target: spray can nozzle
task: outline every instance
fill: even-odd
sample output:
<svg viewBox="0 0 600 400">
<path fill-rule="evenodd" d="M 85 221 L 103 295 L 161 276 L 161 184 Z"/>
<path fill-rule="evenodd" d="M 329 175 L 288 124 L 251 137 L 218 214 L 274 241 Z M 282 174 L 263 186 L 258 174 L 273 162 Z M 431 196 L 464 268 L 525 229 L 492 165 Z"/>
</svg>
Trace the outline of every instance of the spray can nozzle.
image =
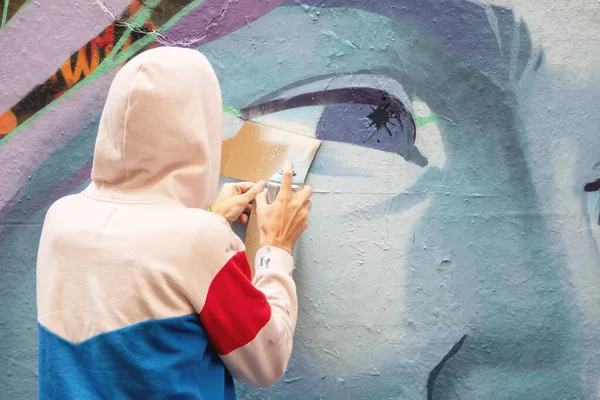
<svg viewBox="0 0 600 400">
<path fill-rule="evenodd" d="M 283 172 L 284 172 L 282 168 L 277 174 L 272 177 L 272 178 L 277 175 L 279 175 L 283 176 Z M 293 171 L 293 176 L 295 177 L 297 175 L 295 171 Z"/>
<path fill-rule="evenodd" d="M 272 176 L 269 180 L 267 184 L 267 200 L 270 205 L 276 199 L 280 189 L 282 181 L 283 175 L 283 169 L 277 173 Z M 297 178 L 296 171 L 293 172 L 292 189 L 293 192 L 297 192 L 303 189 L 304 186 L 304 182 Z"/>
</svg>

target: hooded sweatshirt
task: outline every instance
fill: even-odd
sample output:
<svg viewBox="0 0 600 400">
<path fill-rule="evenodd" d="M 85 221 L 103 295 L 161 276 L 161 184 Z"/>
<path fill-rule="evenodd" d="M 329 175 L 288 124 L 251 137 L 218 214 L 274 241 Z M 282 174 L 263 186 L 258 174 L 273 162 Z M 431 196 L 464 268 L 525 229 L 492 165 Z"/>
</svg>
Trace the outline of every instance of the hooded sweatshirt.
<svg viewBox="0 0 600 400">
<path fill-rule="evenodd" d="M 207 211 L 218 185 L 221 150 L 222 99 L 218 80 L 207 59 L 195 50 L 165 47 L 146 51 L 126 64 L 114 78 L 101 119 L 94 155 L 91 184 L 83 192 L 60 199 L 50 207 L 44 222 L 37 261 L 37 297 L 39 344 L 39 399 L 235 399 L 232 376 L 259 387 L 269 387 L 283 375 L 290 357 L 297 314 L 296 288 L 292 279 L 293 259 L 286 251 L 272 247 L 259 249 L 253 281 L 244 245 L 222 217 Z"/>
</svg>

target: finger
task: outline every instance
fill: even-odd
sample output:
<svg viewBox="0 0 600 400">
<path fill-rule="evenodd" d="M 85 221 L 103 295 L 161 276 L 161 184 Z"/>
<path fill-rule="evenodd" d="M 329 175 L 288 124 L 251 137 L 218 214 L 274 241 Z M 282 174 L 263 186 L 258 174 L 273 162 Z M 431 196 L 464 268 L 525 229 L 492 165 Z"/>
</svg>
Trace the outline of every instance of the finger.
<svg viewBox="0 0 600 400">
<path fill-rule="evenodd" d="M 251 213 L 253 208 L 252 204 L 247 204 L 245 207 L 244 212 L 247 213 Z"/>
<path fill-rule="evenodd" d="M 312 206 L 312 203 L 309 199 L 307 202 L 302 205 L 301 209 L 307 212 L 307 213 L 311 210 Z"/>
<path fill-rule="evenodd" d="M 314 192 L 313 188 L 310 186 L 306 185 L 301 190 L 296 193 L 303 203 L 307 202 L 312 196 Z"/>
<path fill-rule="evenodd" d="M 247 192 L 255 186 L 255 183 L 253 182 L 240 182 L 236 183 L 236 185 L 239 190 L 238 193 L 243 194 Z"/>
<path fill-rule="evenodd" d="M 241 214 L 239 218 L 238 216 L 238 221 L 242 223 L 242 224 L 246 224 L 248 222 L 249 218 L 247 214 Z"/>
<path fill-rule="evenodd" d="M 241 194 L 241 190 L 238 184 L 239 183 L 227 183 L 223 185 L 223 193 L 225 193 L 229 195 L 237 195 Z"/>
<path fill-rule="evenodd" d="M 259 209 L 268 205 L 267 198 L 267 190 L 265 189 L 262 191 L 256 196 L 255 200 L 257 208 Z"/>
<path fill-rule="evenodd" d="M 283 171 L 283 176 L 280 189 L 277 198 L 287 198 L 291 197 L 292 193 L 293 169 L 293 164 L 289 161 L 285 163 Z"/>
<path fill-rule="evenodd" d="M 263 180 L 255 184 L 252 184 L 252 187 L 244 193 L 244 201 L 248 202 L 249 203 L 254 200 L 259 193 L 266 188 L 266 184 Z"/>
</svg>

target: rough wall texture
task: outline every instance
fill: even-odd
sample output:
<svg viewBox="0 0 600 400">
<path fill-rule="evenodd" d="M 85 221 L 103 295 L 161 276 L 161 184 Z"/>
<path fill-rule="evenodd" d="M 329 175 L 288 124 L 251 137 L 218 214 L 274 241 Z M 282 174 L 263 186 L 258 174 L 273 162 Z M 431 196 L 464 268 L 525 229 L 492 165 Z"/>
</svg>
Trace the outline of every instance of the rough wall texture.
<svg viewBox="0 0 600 400">
<path fill-rule="evenodd" d="M 87 184 L 97 122 L 110 81 L 121 64 L 140 50 L 167 44 L 199 48 L 213 63 L 222 82 L 225 109 L 235 118 L 249 119 L 325 140 L 307 180 L 316 188 L 312 225 L 300 244 L 296 276 L 300 300 L 300 314 L 293 359 L 285 378 L 273 388 L 261 392 L 239 385 L 240 399 L 597 399 L 600 381 L 600 183 L 599 45 L 600 3 L 593 1 L 526 0 L 486 3 L 463 0 L 157 0 L 37 1 L 9 0 L 1 4 L 0 55 L 0 326 L 0 398 L 18 400 L 36 398 L 35 254 L 44 213 L 54 200 Z"/>
</svg>

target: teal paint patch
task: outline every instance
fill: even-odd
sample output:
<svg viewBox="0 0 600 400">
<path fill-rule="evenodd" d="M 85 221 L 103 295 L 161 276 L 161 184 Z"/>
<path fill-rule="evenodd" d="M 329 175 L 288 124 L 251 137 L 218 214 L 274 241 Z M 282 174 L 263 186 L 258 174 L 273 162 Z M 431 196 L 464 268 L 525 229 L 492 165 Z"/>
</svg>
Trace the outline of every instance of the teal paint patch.
<svg viewBox="0 0 600 400">
<path fill-rule="evenodd" d="M 18 198 L 25 199 L 30 199 L 54 185 L 56 185 L 78 172 L 82 168 L 92 159 L 95 141 L 99 124 L 99 117 L 93 120 L 73 139 L 62 148 L 57 151 L 38 168 L 31 176 L 31 177 L 20 193 Z"/>
<path fill-rule="evenodd" d="M 37 389 L 37 334 L 35 323 L 37 319 L 35 290 L 36 286 L 36 262 L 37 250 L 45 209 L 30 218 L 24 223 L 7 235 L 0 239 L 0 277 L 0 303 L 12 307 L 0 306 L 0 346 L 3 356 L 3 372 L 0 382 L 3 392 L 2 396 L 13 399 L 23 399 L 30 398 Z M 8 222 L 1 219 L 0 224 L 4 224 Z"/>
</svg>

